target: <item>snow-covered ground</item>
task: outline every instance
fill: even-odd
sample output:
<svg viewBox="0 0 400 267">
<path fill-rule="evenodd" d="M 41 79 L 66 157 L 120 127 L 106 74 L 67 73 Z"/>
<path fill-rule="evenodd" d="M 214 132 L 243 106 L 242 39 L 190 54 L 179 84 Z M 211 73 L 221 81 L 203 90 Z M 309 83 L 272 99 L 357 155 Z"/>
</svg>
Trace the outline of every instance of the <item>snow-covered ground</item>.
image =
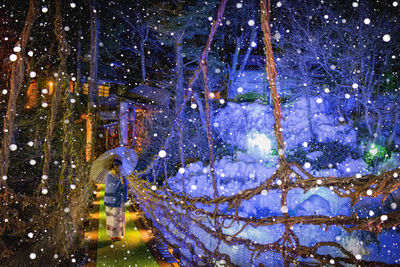
<svg viewBox="0 0 400 267">
<path fill-rule="evenodd" d="M 345 122 L 344 118 L 323 112 L 328 109 L 324 104 L 325 102 L 319 103 L 319 98 L 311 98 L 310 103 L 310 115 L 307 111 L 307 102 L 306 98 L 302 97 L 287 107 L 282 109 L 284 119 L 282 123 L 285 145 L 287 150 L 293 149 L 305 142 L 311 142 L 310 123 L 311 123 L 318 142 L 340 141 L 349 146 L 356 146 L 357 142 L 357 132 L 351 127 L 352 121 Z M 239 148 L 246 149 L 247 140 L 245 135 L 252 131 L 257 131 L 265 134 L 272 139 L 274 139 L 273 127 L 274 121 L 272 107 L 258 103 L 242 104 L 229 102 L 226 107 L 217 111 L 215 118 L 214 126 L 220 137 L 227 143 L 237 145 Z M 309 123 L 308 117 L 311 118 Z"/>
</svg>

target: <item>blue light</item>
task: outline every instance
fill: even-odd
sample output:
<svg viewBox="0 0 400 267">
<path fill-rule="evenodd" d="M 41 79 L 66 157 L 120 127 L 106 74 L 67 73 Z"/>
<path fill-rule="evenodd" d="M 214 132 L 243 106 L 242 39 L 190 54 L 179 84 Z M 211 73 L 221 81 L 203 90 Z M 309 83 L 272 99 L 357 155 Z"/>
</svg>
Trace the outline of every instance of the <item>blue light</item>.
<svg viewBox="0 0 400 267">
<path fill-rule="evenodd" d="M 263 158 L 267 157 L 270 153 L 271 151 L 272 143 L 271 141 L 265 133 L 255 132 L 257 131 L 252 131 L 247 134 L 247 149 L 249 153 L 255 156 Z"/>
</svg>

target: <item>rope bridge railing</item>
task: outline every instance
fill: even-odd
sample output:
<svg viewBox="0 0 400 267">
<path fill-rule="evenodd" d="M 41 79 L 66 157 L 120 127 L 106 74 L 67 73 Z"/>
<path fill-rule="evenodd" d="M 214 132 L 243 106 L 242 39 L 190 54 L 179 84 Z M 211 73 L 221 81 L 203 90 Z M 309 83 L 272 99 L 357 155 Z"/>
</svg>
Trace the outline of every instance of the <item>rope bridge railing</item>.
<svg viewBox="0 0 400 267">
<path fill-rule="evenodd" d="M 291 229 L 295 224 L 308 225 L 325 225 L 326 229 L 331 226 L 339 226 L 349 233 L 356 230 L 361 230 L 379 233 L 383 230 L 400 225 L 400 212 L 386 213 L 387 219 L 383 221 L 380 216 L 365 218 L 361 218 L 354 214 L 350 216 L 319 216 L 315 215 L 290 217 L 285 215 L 260 218 L 254 218 L 239 216 L 238 211 L 242 203 L 260 194 L 264 190 L 280 190 L 279 186 L 272 184 L 278 179 L 282 179 L 282 175 L 288 175 L 292 182 L 285 186 L 287 191 L 297 188 L 308 190 L 316 186 L 329 187 L 339 190 L 346 184 L 352 185 L 349 194 L 344 194 L 338 191 L 338 196 L 352 198 L 353 205 L 357 202 L 358 196 L 367 196 L 365 184 L 375 184 L 374 195 L 388 195 L 400 185 L 400 179 L 395 174 L 400 172 L 400 168 L 384 173 L 380 176 L 368 175 L 360 177 L 335 178 L 329 177 L 314 177 L 304 180 L 297 171 L 287 165 L 279 168 L 272 177 L 268 178 L 258 187 L 245 190 L 232 196 L 212 198 L 208 197 L 192 197 L 174 192 L 167 184 L 159 188 L 141 179 L 135 173 L 129 176 L 131 188 L 134 197 L 169 245 L 183 250 L 187 248 L 187 252 L 181 254 L 187 264 L 198 266 L 200 262 L 208 265 L 222 260 L 230 266 L 241 266 L 242 261 L 233 259 L 236 251 L 225 248 L 235 246 L 241 246 L 248 251 L 247 262 L 254 264 L 264 252 L 280 253 L 284 261 L 306 265 L 312 265 L 316 262 L 322 264 L 331 264 L 332 260 L 340 266 L 347 263 L 355 263 L 363 265 L 390 266 L 390 264 L 356 259 L 354 255 L 337 242 L 320 242 L 310 247 L 301 245 L 300 241 Z M 240 236 L 249 228 L 263 228 L 279 224 L 285 226 L 285 230 L 280 238 L 274 242 L 262 244 Z M 323 246 L 334 247 L 344 255 L 335 257 L 316 253 L 318 249 Z M 240 225 L 240 229 L 233 233 L 227 234 L 225 230 L 231 228 L 234 223 Z M 229 214 L 223 212 L 217 208 L 225 205 L 229 206 Z M 191 229 L 201 230 L 203 234 L 199 235 L 192 233 Z M 298 260 L 300 258 L 313 259 L 314 263 Z M 199 203 L 208 208 L 198 208 Z M 210 246 L 210 241 L 215 246 Z M 262 264 L 262 260 L 257 263 Z"/>
</svg>

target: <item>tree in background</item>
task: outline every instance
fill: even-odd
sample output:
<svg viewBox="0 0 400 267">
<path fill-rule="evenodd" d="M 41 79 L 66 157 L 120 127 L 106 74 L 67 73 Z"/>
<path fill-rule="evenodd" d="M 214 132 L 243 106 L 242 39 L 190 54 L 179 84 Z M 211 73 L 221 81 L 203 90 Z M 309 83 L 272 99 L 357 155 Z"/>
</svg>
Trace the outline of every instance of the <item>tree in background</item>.
<svg viewBox="0 0 400 267">
<path fill-rule="evenodd" d="M 81 102 L 72 97 L 67 81 L 72 77 L 76 79 L 74 72 L 76 66 L 67 60 L 69 50 L 67 33 L 72 28 L 72 17 L 64 14 L 71 14 L 76 6 L 61 0 L 57 0 L 47 5 L 36 1 L 29 1 L 29 5 L 11 9 L 5 13 L 14 15 L 17 21 L 22 21 L 20 37 L 13 49 L 17 60 L 9 54 L 6 58 L 11 61 L 11 76 L 7 95 L 9 104 L 8 113 L 4 118 L 4 128 L 7 135 L 3 140 L 2 159 L 1 169 L 2 173 L 0 196 L 0 220 L 4 223 L 0 233 L 0 261 L 7 266 L 23 265 L 20 261 L 26 262 L 26 250 L 28 246 L 34 252 L 36 245 L 45 253 L 38 255 L 37 264 L 43 261 L 48 264 L 56 253 L 60 260 L 66 259 L 70 262 L 71 252 L 75 253 L 83 241 L 83 225 L 88 217 L 88 207 L 93 188 L 86 178 L 87 167 L 85 163 L 83 150 L 73 149 L 84 146 L 81 131 L 83 126 L 79 119 L 81 114 L 70 115 L 73 111 L 72 106 L 81 106 Z M 39 99 L 35 105 L 27 106 L 27 90 L 32 84 L 36 84 L 36 90 L 31 91 Z M 34 239 L 28 240 L 28 232 L 35 233 Z M 83 108 L 78 108 L 74 111 L 78 113 Z M 7 258 L 14 253 L 15 257 Z M 26 10 L 20 9 L 26 6 Z M 45 145 L 44 154 L 42 149 Z M 6 240 L 5 245 L 2 240 Z"/>
<path fill-rule="evenodd" d="M 227 98 L 232 100 L 235 90 L 238 89 L 234 87 L 235 83 L 242 74 L 247 64 L 247 62 L 253 50 L 257 47 L 258 36 L 260 29 L 256 26 L 256 21 L 259 21 L 259 15 L 255 8 L 258 7 L 258 2 L 252 0 L 241 3 L 232 2 L 228 4 L 227 11 L 225 15 L 224 26 L 224 31 L 223 36 L 225 51 L 224 51 L 226 66 L 229 77 L 227 87 Z"/>
<path fill-rule="evenodd" d="M 192 146 L 183 140 L 184 133 L 190 129 L 185 130 L 188 119 L 185 111 L 184 101 L 184 97 L 190 94 L 190 91 L 197 91 L 196 87 L 201 87 L 201 85 L 191 88 L 185 88 L 190 82 L 185 83 L 185 76 L 193 75 L 190 71 L 194 71 L 193 64 L 199 63 L 201 52 L 208 34 L 203 30 L 210 27 L 212 21 L 218 6 L 217 1 L 206 2 L 190 1 L 182 1 L 177 3 L 169 3 L 162 6 L 161 11 L 161 16 L 153 18 L 152 25 L 159 32 L 161 41 L 165 45 L 174 47 L 174 68 L 171 77 L 174 81 L 175 103 L 174 113 L 180 115 L 175 119 L 178 121 L 176 129 L 179 146 L 179 156 L 180 166 L 185 166 L 185 148 Z M 203 104 L 197 93 L 195 93 L 196 101 L 199 108 L 201 121 L 204 129 L 206 124 L 206 116 L 204 111 Z M 211 51 L 213 56 L 210 56 L 210 65 L 213 65 L 213 69 L 217 67 L 220 62 L 217 61 L 219 57 L 218 52 L 213 49 Z M 183 108 L 183 112 L 179 111 Z"/>
<path fill-rule="evenodd" d="M 132 57 L 139 56 L 140 60 L 140 64 L 141 82 L 144 83 L 147 78 L 146 53 L 150 54 L 150 50 L 146 48 L 149 42 L 149 31 L 150 31 L 148 19 L 149 15 L 150 15 L 146 9 L 146 4 L 141 1 L 138 1 L 133 4 L 118 3 L 110 2 L 106 7 L 107 11 L 113 19 L 112 27 L 115 27 L 115 22 L 120 23 L 121 26 L 114 29 L 118 44 L 118 53 L 125 54 L 126 57 L 128 53 Z M 135 69 L 136 62 L 123 62 L 128 67 L 134 67 Z"/>
<path fill-rule="evenodd" d="M 10 160 L 9 155 L 11 142 L 13 137 L 14 123 L 17 106 L 17 99 L 24 79 L 25 71 L 25 61 L 24 59 L 27 45 L 29 40 L 32 27 L 37 17 L 38 11 L 38 3 L 34 0 L 29 0 L 29 8 L 24 27 L 21 33 L 20 38 L 15 47 L 18 47 L 18 56 L 13 53 L 13 59 L 9 59 L 15 62 L 11 66 L 11 70 L 9 95 L 7 111 L 6 117 L 4 118 L 3 133 L 3 137 L 0 158 L 0 176 L 6 178 Z M 1 186 L 6 179 L 1 179 L 0 184 Z"/>
<path fill-rule="evenodd" d="M 399 24 L 394 22 L 396 18 L 385 10 L 379 10 L 372 6 L 366 1 L 360 1 L 357 7 L 352 7 L 350 2 L 347 10 L 340 9 L 336 2 L 323 3 L 319 1 L 310 1 L 307 6 L 297 1 L 287 1 L 276 8 L 277 20 L 273 37 L 279 54 L 277 64 L 279 76 L 282 87 L 286 85 L 290 88 L 280 88 L 284 90 L 291 90 L 292 97 L 305 96 L 310 107 L 310 96 L 324 95 L 329 96 L 336 106 L 341 122 L 353 118 L 368 130 L 368 139 L 377 141 L 380 137 L 388 114 L 398 110 L 398 106 L 395 101 L 395 94 L 387 90 L 387 81 L 395 77 L 385 77 L 387 72 L 395 67 L 396 63 L 395 56 L 399 51 L 399 37 L 398 30 Z M 311 111 L 309 118 L 311 133 L 314 127 L 311 123 Z M 384 93 L 385 100 L 379 95 Z M 374 14 L 373 18 L 367 15 Z"/>
</svg>

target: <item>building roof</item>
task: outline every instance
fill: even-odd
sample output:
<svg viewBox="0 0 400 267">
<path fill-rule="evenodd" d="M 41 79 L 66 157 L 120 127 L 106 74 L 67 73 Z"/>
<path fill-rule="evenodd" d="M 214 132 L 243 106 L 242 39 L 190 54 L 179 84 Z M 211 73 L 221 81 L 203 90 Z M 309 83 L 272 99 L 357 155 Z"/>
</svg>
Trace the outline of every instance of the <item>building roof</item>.
<svg viewBox="0 0 400 267">
<path fill-rule="evenodd" d="M 167 107 L 169 105 L 171 93 L 167 90 L 163 88 L 148 86 L 150 85 L 139 85 L 129 90 L 127 94 L 127 97 L 137 97 L 138 95 L 150 100 L 151 104 L 158 105 L 163 107 Z"/>
</svg>

